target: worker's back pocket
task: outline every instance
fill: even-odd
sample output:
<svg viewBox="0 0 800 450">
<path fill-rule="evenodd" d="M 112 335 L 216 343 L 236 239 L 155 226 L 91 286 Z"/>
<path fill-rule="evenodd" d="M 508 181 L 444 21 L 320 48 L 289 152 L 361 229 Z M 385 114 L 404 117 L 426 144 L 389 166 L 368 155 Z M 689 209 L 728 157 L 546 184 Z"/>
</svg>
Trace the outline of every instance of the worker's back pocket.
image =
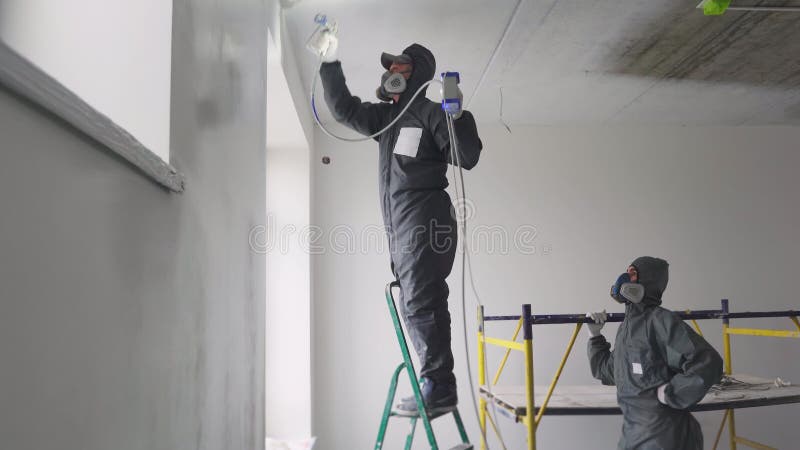
<svg viewBox="0 0 800 450">
<path fill-rule="evenodd" d="M 410 157 L 417 157 L 420 142 L 422 135 L 422 128 L 415 128 L 405 127 L 401 129 L 394 147 L 393 153 Z"/>
</svg>

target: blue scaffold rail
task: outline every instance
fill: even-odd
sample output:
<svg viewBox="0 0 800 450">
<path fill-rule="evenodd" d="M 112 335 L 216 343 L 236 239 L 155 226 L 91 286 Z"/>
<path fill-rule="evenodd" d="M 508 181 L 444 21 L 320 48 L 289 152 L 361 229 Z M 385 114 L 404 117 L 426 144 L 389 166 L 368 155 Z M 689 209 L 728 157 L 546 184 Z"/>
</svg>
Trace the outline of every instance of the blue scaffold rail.
<svg viewBox="0 0 800 450">
<path fill-rule="evenodd" d="M 782 311 L 746 312 L 727 313 L 722 310 L 700 310 L 696 311 L 684 312 L 675 311 L 684 320 L 732 319 L 751 318 L 792 317 L 800 316 L 800 312 L 794 310 Z M 594 322 L 584 314 L 546 314 L 542 315 L 531 315 L 531 321 L 533 325 L 556 324 L 589 323 Z M 484 316 L 483 321 L 515 321 L 520 319 L 521 315 L 500 315 L 496 316 Z M 606 322 L 623 322 L 625 315 L 624 313 L 607 313 L 608 318 Z"/>
</svg>

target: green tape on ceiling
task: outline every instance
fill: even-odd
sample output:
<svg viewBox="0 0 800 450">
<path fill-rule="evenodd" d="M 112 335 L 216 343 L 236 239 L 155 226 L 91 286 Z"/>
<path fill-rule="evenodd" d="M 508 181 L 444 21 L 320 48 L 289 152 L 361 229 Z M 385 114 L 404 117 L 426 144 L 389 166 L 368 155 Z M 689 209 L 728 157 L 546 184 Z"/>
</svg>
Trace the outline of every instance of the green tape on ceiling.
<svg viewBox="0 0 800 450">
<path fill-rule="evenodd" d="M 722 15 L 730 5 L 731 0 L 706 0 L 703 4 L 703 9 L 704 15 Z"/>
</svg>

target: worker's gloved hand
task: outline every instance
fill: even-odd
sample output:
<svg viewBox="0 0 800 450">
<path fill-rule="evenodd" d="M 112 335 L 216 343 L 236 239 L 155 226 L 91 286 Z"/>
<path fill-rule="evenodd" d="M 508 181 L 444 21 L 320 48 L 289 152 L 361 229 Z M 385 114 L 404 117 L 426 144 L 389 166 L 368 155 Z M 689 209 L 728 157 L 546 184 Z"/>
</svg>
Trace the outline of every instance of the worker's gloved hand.
<svg viewBox="0 0 800 450">
<path fill-rule="evenodd" d="M 311 52 L 320 57 L 323 62 L 332 62 L 337 60 L 338 39 L 332 31 L 326 29 L 315 35 L 307 42 L 307 47 Z"/>
<path fill-rule="evenodd" d="M 338 38 L 332 33 L 326 30 L 327 40 L 328 44 L 322 55 L 322 62 L 332 62 L 338 60 Z"/>
<path fill-rule="evenodd" d="M 659 402 L 665 405 L 667 404 L 665 391 L 668 384 L 669 383 L 665 383 L 657 388 L 657 397 Z"/>
<path fill-rule="evenodd" d="M 459 103 L 461 106 L 461 108 L 459 108 L 458 112 L 454 114 L 452 114 L 453 119 L 455 120 L 460 118 L 463 113 L 463 94 L 459 87 L 457 87 Z"/>
<path fill-rule="evenodd" d="M 596 337 L 602 335 L 601 331 L 607 319 L 607 314 L 605 310 L 601 312 L 597 312 L 587 313 L 586 316 L 594 321 L 594 323 L 586 323 L 588 331 L 591 337 Z"/>
</svg>

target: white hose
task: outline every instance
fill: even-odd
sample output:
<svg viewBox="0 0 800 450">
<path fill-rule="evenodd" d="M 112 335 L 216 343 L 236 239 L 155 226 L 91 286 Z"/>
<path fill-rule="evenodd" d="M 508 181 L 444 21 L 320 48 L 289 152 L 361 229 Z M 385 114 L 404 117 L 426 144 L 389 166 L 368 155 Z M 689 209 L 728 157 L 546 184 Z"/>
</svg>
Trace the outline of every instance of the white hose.
<svg viewBox="0 0 800 450">
<path fill-rule="evenodd" d="M 479 306 L 483 306 L 475 287 L 467 238 L 467 217 L 464 213 L 462 225 L 462 236 L 463 240 L 462 255 L 462 278 L 461 282 L 462 302 L 462 325 L 465 346 L 466 364 L 473 407 L 478 423 L 480 423 L 480 417 L 475 393 L 476 391 L 472 375 L 469 352 L 466 316 L 465 286 L 466 272 L 465 267 L 469 272 L 471 288 Z M 454 125 L 452 116 L 447 115 L 447 123 L 450 142 L 451 160 L 453 167 L 454 188 L 456 192 L 456 202 L 466 208 L 466 194 L 462 168 L 456 138 Z M 498 428 L 494 428 L 502 448 L 506 449 L 505 442 Z M 481 429 L 482 441 L 488 450 L 489 448 L 485 429 Z M 492 413 L 494 424 L 498 423 L 495 403 L 492 402 Z M 487 388 L 491 398 L 491 382 L 488 382 Z M 485 343 L 481 343 L 484 347 L 484 366 L 486 362 Z M 458 176 L 456 176 L 456 167 L 458 171 Z M 459 191 L 459 181 L 461 187 Z"/>
<path fill-rule="evenodd" d="M 416 97 L 429 85 L 433 83 L 437 83 L 441 84 L 441 80 L 431 79 L 418 88 L 405 107 L 401 111 L 396 118 L 385 127 L 379 131 L 371 135 L 360 138 L 348 138 L 336 135 L 328 130 L 320 121 L 315 105 L 315 91 L 318 77 L 322 62 L 320 58 L 320 63 L 315 73 L 310 90 L 311 104 L 313 115 L 316 122 L 320 127 L 324 133 L 333 138 L 348 142 L 359 142 L 369 140 L 382 134 L 394 125 L 403 115 L 411 105 Z"/>
</svg>

